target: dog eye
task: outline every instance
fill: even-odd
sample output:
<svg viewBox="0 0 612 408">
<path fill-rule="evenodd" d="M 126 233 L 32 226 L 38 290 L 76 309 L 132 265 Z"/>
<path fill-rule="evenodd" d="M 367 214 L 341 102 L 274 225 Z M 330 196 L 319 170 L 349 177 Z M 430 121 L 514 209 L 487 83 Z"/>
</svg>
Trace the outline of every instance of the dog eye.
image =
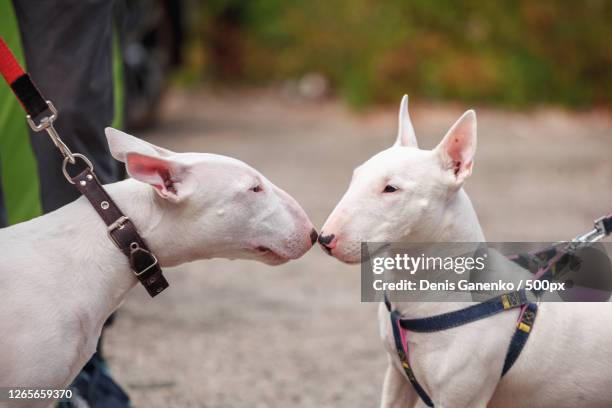
<svg viewBox="0 0 612 408">
<path fill-rule="evenodd" d="M 263 191 L 262 187 L 260 186 L 262 185 L 258 185 L 256 186 L 251 188 L 250 191 L 257 193 Z"/>
<path fill-rule="evenodd" d="M 383 193 L 392 193 L 398 190 L 398 188 L 394 186 L 390 185 L 386 185 L 383 191 Z"/>
</svg>

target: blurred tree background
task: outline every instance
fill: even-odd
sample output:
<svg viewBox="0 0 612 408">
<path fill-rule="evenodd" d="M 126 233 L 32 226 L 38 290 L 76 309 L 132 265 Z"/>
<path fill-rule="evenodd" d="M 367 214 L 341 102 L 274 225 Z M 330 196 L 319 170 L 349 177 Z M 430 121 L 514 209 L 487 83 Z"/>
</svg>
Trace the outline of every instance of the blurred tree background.
<svg viewBox="0 0 612 408">
<path fill-rule="evenodd" d="M 448 0 L 337 0 L 333 1 L 311 0 L 212 0 L 198 3 L 192 16 L 194 29 L 187 52 L 191 77 L 231 83 L 260 84 L 280 82 L 315 74 L 329 83 L 331 90 L 354 106 L 396 100 L 403 92 L 428 100 L 454 100 L 522 107 L 541 103 L 583 108 L 610 104 L 612 87 L 612 0 L 555 1 L 502 0 L 496 1 L 467 0 L 459 2 Z"/>
</svg>

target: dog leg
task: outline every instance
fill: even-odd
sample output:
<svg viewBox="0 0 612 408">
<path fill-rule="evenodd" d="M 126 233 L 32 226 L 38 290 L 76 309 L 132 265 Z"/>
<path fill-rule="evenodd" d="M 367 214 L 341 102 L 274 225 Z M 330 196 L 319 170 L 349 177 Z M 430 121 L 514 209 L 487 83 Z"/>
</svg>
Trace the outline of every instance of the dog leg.
<svg viewBox="0 0 612 408">
<path fill-rule="evenodd" d="M 411 385 L 390 361 L 384 379 L 380 408 L 403 408 L 414 407 L 419 398 Z"/>
</svg>

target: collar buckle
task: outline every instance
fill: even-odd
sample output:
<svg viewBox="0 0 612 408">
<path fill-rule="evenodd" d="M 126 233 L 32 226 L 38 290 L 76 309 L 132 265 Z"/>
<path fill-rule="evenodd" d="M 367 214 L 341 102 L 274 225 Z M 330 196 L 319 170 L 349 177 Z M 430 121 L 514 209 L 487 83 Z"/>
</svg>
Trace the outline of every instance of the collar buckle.
<svg viewBox="0 0 612 408">
<path fill-rule="evenodd" d="M 158 265 L 159 264 L 158 260 L 154 254 L 147 250 L 139 246 L 135 241 L 130 244 L 130 262 L 133 270 L 136 277 L 139 277 Z M 137 268 L 136 262 L 135 261 L 137 255 L 140 262 L 141 263 L 144 258 L 148 258 L 148 265 L 141 269 Z"/>
<path fill-rule="evenodd" d="M 128 217 L 126 216 L 121 216 L 115 221 L 107 227 L 107 233 L 112 242 L 113 242 L 118 249 L 122 250 L 120 244 L 115 238 L 112 233 L 117 229 L 121 230 L 125 227 L 126 223 L 130 221 Z"/>
</svg>

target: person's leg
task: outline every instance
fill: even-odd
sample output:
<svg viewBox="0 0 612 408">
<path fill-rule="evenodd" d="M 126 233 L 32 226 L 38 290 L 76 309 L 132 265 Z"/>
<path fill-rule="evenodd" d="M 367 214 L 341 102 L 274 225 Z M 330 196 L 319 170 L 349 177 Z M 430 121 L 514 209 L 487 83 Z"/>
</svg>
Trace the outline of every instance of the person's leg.
<svg viewBox="0 0 612 408">
<path fill-rule="evenodd" d="M 14 0 L 15 10 L 19 23 L 28 71 L 43 94 L 52 101 L 59 112 L 56 128 L 64 141 L 72 151 L 84 154 L 93 162 L 97 174 L 102 183 L 117 181 L 119 177 L 118 168 L 109 153 L 103 129 L 112 124 L 114 115 L 112 33 L 113 0 L 61 0 L 50 2 L 41 2 L 37 0 Z M 37 159 L 43 212 L 49 212 L 74 200 L 79 196 L 77 190 L 65 180 L 61 170 L 62 158 L 44 133 L 31 133 L 31 142 Z"/>
</svg>

